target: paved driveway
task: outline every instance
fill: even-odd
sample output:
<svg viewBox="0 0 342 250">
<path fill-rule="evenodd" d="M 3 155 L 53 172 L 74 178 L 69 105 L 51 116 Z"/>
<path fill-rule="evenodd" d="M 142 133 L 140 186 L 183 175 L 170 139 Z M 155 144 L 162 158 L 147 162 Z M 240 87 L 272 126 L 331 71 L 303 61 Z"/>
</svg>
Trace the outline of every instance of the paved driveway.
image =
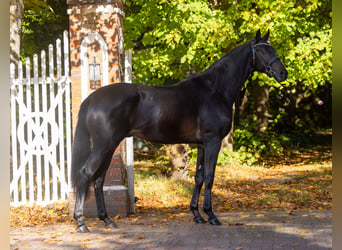
<svg viewBox="0 0 342 250">
<path fill-rule="evenodd" d="M 255 211 L 216 213 L 223 224 L 222 226 L 200 225 L 193 224 L 191 213 L 173 214 L 161 214 L 156 217 L 145 214 L 126 219 L 117 220 L 118 229 L 113 230 L 105 229 L 102 222 L 89 218 L 86 222 L 92 232 L 84 234 L 77 233 L 73 224 L 59 224 L 46 227 L 12 228 L 10 232 L 10 241 L 11 249 L 143 249 L 231 249 L 235 250 L 250 249 L 263 249 L 267 250 L 274 249 L 298 249 L 302 250 L 309 249 L 321 250 L 332 249 L 332 211 L 311 211 L 301 210 L 289 213 L 282 211 L 271 211 L 261 212 Z"/>
</svg>

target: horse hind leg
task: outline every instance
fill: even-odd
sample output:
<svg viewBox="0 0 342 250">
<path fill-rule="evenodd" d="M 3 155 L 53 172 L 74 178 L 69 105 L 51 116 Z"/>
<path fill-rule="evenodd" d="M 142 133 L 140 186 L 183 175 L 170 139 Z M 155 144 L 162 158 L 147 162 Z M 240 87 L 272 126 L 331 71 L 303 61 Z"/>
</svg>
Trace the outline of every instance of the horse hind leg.
<svg viewBox="0 0 342 250">
<path fill-rule="evenodd" d="M 77 222 L 77 230 L 80 232 L 89 232 L 89 230 L 86 226 L 83 220 L 84 204 L 87 192 L 88 192 L 89 185 L 95 174 L 98 172 L 102 165 L 101 163 L 103 162 L 106 156 L 106 152 L 108 152 L 108 147 L 94 147 L 89 156 L 86 162 L 78 174 L 78 178 L 76 186 L 76 200 L 75 204 L 74 217 Z"/>
<path fill-rule="evenodd" d="M 80 232 L 89 232 L 89 230 L 85 225 L 83 220 L 84 204 L 85 199 L 87 194 L 90 178 L 80 173 L 79 176 L 77 183 L 76 190 L 76 198 L 74 212 L 74 219 L 76 220 L 77 224 L 77 230 Z"/>
<path fill-rule="evenodd" d="M 109 218 L 106 210 L 103 191 L 103 187 L 105 179 L 106 172 L 110 164 L 112 157 L 112 153 L 110 153 L 106 158 L 102 166 L 106 166 L 106 168 L 101 168 L 97 174 L 94 184 L 95 195 L 99 219 L 103 220 L 107 228 L 111 228 L 112 229 L 117 228 L 117 225 Z"/>
</svg>

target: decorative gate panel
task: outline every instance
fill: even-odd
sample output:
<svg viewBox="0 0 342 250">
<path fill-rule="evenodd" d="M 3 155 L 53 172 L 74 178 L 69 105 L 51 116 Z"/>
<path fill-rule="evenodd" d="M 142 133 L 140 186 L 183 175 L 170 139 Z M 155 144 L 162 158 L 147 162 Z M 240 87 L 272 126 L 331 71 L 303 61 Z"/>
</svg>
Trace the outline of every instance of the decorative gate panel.
<svg viewBox="0 0 342 250">
<path fill-rule="evenodd" d="M 69 54 L 68 34 L 65 30 L 63 41 L 63 50 L 60 38 L 56 42 L 56 55 L 54 59 L 54 48 L 50 44 L 48 54 L 48 61 L 46 65 L 46 53 L 42 50 L 40 58 L 40 67 L 38 67 L 38 55 L 33 56 L 33 77 L 31 77 L 31 60 L 27 58 L 25 66 L 25 79 L 23 75 L 23 68 L 21 62 L 18 67 L 18 78 L 14 77 L 16 68 L 11 64 L 11 170 L 10 197 L 11 205 L 17 206 L 28 203 L 44 204 L 67 198 L 69 192 L 71 159 L 71 122 L 70 99 Z"/>
</svg>

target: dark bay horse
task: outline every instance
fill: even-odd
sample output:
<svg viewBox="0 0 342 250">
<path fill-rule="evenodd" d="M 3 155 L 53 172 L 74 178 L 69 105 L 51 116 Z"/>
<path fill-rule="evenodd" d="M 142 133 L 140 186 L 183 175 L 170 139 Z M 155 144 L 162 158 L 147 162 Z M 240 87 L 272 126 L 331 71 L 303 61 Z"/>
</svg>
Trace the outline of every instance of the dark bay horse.
<svg viewBox="0 0 342 250">
<path fill-rule="evenodd" d="M 211 196 L 217 159 L 222 140 L 231 129 L 232 115 L 232 106 L 235 99 L 249 75 L 255 71 L 263 72 L 280 83 L 287 79 L 287 71 L 278 57 L 274 48 L 268 42 L 269 32 L 262 38 L 259 30 L 255 38 L 235 48 L 204 71 L 181 81 L 175 85 L 160 87 L 121 83 L 102 87 L 87 97 L 81 105 L 74 140 L 72 156 L 72 182 L 76 192 L 76 201 L 74 215 L 79 232 L 89 232 L 83 221 L 83 210 L 84 202 L 90 182 L 94 180 L 94 185 L 99 218 L 104 221 L 107 227 L 114 228 L 115 224 L 107 215 L 104 202 L 103 189 L 104 178 L 115 149 L 125 137 L 134 136 L 150 141 L 168 144 L 179 143 L 194 143 L 198 145 L 198 151 L 194 190 L 190 206 L 196 223 L 202 223 L 206 222 L 199 212 L 198 207 L 198 201 L 201 188 L 205 183 L 203 211 L 208 215 L 208 222 L 213 225 L 221 224 L 212 211 Z"/>
</svg>

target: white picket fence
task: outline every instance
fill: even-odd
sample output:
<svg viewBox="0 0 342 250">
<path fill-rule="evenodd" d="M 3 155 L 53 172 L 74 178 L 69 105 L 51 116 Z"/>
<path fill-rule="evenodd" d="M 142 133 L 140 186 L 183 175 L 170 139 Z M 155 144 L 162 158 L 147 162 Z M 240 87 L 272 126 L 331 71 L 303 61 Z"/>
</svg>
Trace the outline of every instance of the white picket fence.
<svg viewBox="0 0 342 250">
<path fill-rule="evenodd" d="M 23 64 L 19 64 L 17 70 L 11 63 L 11 160 L 10 205 L 17 206 L 28 203 L 45 204 L 62 199 L 66 199 L 68 195 L 70 182 L 71 144 L 70 78 L 69 73 L 69 50 L 68 33 L 66 30 L 63 35 L 63 49 L 61 39 L 56 40 L 56 49 L 50 44 L 48 50 L 48 62 L 46 62 L 46 51 L 41 51 L 39 64 L 38 55 L 33 55 L 33 76 L 31 76 L 31 60 L 27 57 L 25 65 L 25 78 L 23 74 Z M 15 78 L 16 69 L 19 75 Z"/>
</svg>

